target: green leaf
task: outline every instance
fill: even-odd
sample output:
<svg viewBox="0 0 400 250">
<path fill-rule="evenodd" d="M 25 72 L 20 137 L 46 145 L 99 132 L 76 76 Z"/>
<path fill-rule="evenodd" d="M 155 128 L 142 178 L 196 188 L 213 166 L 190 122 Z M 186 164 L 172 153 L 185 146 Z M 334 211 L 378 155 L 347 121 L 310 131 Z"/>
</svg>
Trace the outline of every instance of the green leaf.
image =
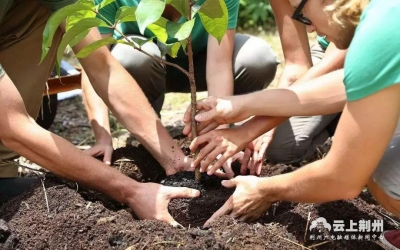
<svg viewBox="0 0 400 250">
<path fill-rule="evenodd" d="M 162 0 L 141 0 L 138 6 L 135 14 L 136 14 L 137 23 L 140 31 L 143 36 L 144 32 L 147 26 L 159 20 L 165 8 L 165 2 Z"/>
<path fill-rule="evenodd" d="M 147 28 L 157 37 L 157 39 L 163 42 L 166 42 L 168 38 L 167 30 L 166 28 L 168 20 L 162 17 L 154 23 L 149 25 Z"/>
<path fill-rule="evenodd" d="M 103 0 L 101 3 L 96 6 L 96 9 L 97 11 L 114 2 L 116 0 Z"/>
<path fill-rule="evenodd" d="M 69 44 L 70 47 L 73 47 L 78 43 L 84 38 L 87 36 L 90 31 L 90 29 L 86 30 L 88 31 L 83 32 L 73 39 Z"/>
<path fill-rule="evenodd" d="M 117 12 L 115 17 L 115 21 L 116 23 L 131 22 L 136 21 L 136 17 L 135 13 L 137 9 L 137 6 L 132 6 L 130 7 L 126 6 L 122 6 Z"/>
<path fill-rule="evenodd" d="M 64 51 L 68 44 L 69 44 L 73 41 L 76 42 L 76 37 L 81 36 L 83 32 L 84 33 L 88 32 L 91 28 L 101 26 L 106 26 L 107 28 L 107 25 L 103 20 L 95 18 L 86 18 L 88 19 L 84 19 L 80 20 L 77 24 L 70 28 L 70 30 L 66 32 L 62 39 L 57 51 L 57 62 L 60 63 L 62 59 Z"/>
<path fill-rule="evenodd" d="M 168 35 L 179 40 L 180 41 L 185 39 L 189 37 L 192 31 L 195 21 L 195 19 L 192 19 L 188 21 L 183 23 L 176 23 L 168 21 L 166 25 L 166 28 Z"/>
<path fill-rule="evenodd" d="M 126 44 L 131 46 L 135 48 L 137 48 L 137 46 L 141 47 L 142 46 L 148 42 L 152 41 L 155 38 L 153 37 L 152 37 L 145 39 L 135 37 L 131 37 L 130 36 L 129 41 L 122 40 L 118 40 L 118 43 Z M 134 43 L 131 42 L 133 41 Z"/>
<path fill-rule="evenodd" d="M 98 40 L 88 45 L 79 51 L 76 55 L 77 58 L 84 58 L 94 51 L 103 46 L 117 43 L 117 40 L 112 37 L 107 37 L 109 38 L 104 38 L 100 40 Z"/>
<path fill-rule="evenodd" d="M 42 53 L 41 59 L 41 63 L 46 56 L 52 45 L 54 35 L 56 31 L 60 25 L 68 16 L 73 14 L 78 11 L 85 10 L 92 10 L 93 12 L 92 8 L 84 4 L 77 3 L 75 4 L 69 5 L 53 13 L 47 22 L 45 28 L 43 32 Z"/>
<path fill-rule="evenodd" d="M 205 28 L 208 33 L 216 38 L 220 44 L 222 38 L 226 32 L 228 24 L 228 11 L 224 0 L 206 0 L 201 7 L 198 13 Z"/>
<path fill-rule="evenodd" d="M 184 40 L 180 41 L 180 42 L 183 50 L 186 51 L 187 44 L 187 40 Z"/>
<path fill-rule="evenodd" d="M 166 3 L 174 7 L 183 17 L 187 17 L 189 13 L 189 1 L 187 0 L 167 0 L 167 2 Z"/>
<path fill-rule="evenodd" d="M 198 11 L 201 7 L 200 5 L 196 4 L 194 4 L 191 9 L 192 9 L 192 14 L 191 18 L 192 18 L 196 15 Z"/>
<path fill-rule="evenodd" d="M 157 40 L 157 44 L 160 50 L 161 54 L 162 58 L 163 57 L 167 54 L 174 58 L 178 56 L 177 55 L 179 51 L 181 45 L 180 42 L 178 42 L 171 44 L 166 44 L 162 42 L 158 41 Z"/>
</svg>

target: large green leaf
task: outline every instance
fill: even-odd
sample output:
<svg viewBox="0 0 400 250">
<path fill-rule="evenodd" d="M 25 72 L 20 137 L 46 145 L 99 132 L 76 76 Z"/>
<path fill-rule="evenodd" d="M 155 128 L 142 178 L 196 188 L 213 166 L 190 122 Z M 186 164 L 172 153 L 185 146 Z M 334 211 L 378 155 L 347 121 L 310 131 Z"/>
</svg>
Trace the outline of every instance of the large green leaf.
<svg viewBox="0 0 400 250">
<path fill-rule="evenodd" d="M 54 35 L 56 31 L 62 22 L 70 15 L 82 10 L 92 10 L 92 8 L 84 4 L 77 3 L 75 4 L 69 5 L 53 13 L 47 22 L 44 30 L 43 33 L 42 51 L 41 62 L 43 61 L 50 49 L 52 45 Z"/>
<path fill-rule="evenodd" d="M 177 23 L 168 21 L 166 25 L 166 28 L 168 35 L 181 41 L 189 37 L 192 31 L 195 21 L 195 19 L 192 19 L 188 21 L 183 23 Z"/>
<path fill-rule="evenodd" d="M 167 2 L 166 3 L 171 5 L 172 6 L 178 11 L 179 11 L 182 16 L 187 18 L 187 17 L 189 13 L 189 1 L 187 0 L 167 0 Z"/>
<path fill-rule="evenodd" d="M 172 57 L 175 58 L 177 55 L 179 51 L 181 44 L 182 43 L 178 42 L 171 44 L 166 44 L 162 42 L 158 41 L 157 40 L 157 44 L 160 50 L 161 54 L 162 57 L 168 54 Z"/>
<path fill-rule="evenodd" d="M 68 30 L 63 37 L 57 51 L 57 61 L 59 64 L 62 59 L 64 51 L 68 44 L 69 44 L 73 41 L 76 42 L 75 38 L 79 36 L 82 36 L 82 32 L 84 34 L 88 32 L 88 30 L 89 30 L 94 27 L 103 26 L 107 27 L 108 26 L 103 20 L 96 18 L 86 18 L 88 19 L 83 19 L 81 20 Z M 59 69 L 57 69 L 57 73 L 59 73 Z"/>
<path fill-rule="evenodd" d="M 137 8 L 137 6 L 122 6 L 117 12 L 115 17 L 115 21 L 116 23 L 131 22 L 136 21 L 136 17 L 135 13 Z"/>
<path fill-rule="evenodd" d="M 196 4 L 194 4 L 191 8 L 191 14 L 192 14 L 191 18 L 192 18 L 196 15 L 198 11 L 201 7 L 200 5 Z"/>
<path fill-rule="evenodd" d="M 157 37 L 157 39 L 163 42 L 166 42 L 168 38 L 167 29 L 167 24 L 168 20 L 162 17 L 154 23 L 149 25 L 147 28 Z"/>
<path fill-rule="evenodd" d="M 216 38 L 220 44 L 222 38 L 226 32 L 228 24 L 228 11 L 224 0 L 206 0 L 202 5 L 198 13 L 205 28 L 208 33 Z"/>
<path fill-rule="evenodd" d="M 159 20 L 165 8 L 165 1 L 161 0 L 141 0 L 138 6 L 135 15 L 136 13 L 136 18 L 140 32 L 143 36 L 145 30 L 147 26 Z"/>
<path fill-rule="evenodd" d="M 103 0 L 101 3 L 96 6 L 96 9 L 97 11 L 114 2 L 116 0 Z"/>
</svg>

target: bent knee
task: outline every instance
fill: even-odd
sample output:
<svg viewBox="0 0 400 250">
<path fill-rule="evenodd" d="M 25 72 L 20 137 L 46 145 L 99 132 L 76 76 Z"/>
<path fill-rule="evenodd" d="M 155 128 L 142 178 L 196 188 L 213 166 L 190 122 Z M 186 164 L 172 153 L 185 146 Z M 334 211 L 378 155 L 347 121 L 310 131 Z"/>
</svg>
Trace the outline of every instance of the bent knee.
<svg viewBox="0 0 400 250">
<path fill-rule="evenodd" d="M 383 188 L 379 187 L 375 181 L 371 180 L 368 184 L 368 189 L 369 191 L 374 197 L 379 204 L 388 211 L 394 214 L 398 217 L 400 217 L 400 194 L 397 189 L 399 188 L 392 189 L 394 188 L 392 187 L 387 187 Z"/>
</svg>

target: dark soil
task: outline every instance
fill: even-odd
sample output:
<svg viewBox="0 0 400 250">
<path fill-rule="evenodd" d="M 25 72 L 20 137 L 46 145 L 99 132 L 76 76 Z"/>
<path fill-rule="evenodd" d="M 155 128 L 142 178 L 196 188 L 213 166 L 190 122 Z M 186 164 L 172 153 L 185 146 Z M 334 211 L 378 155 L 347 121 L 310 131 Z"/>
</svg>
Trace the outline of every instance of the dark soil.
<svg viewBox="0 0 400 250">
<path fill-rule="evenodd" d="M 204 222 L 227 200 L 234 190 L 222 187 L 218 178 L 204 175 L 201 185 L 194 181 L 193 173 L 180 173 L 167 178 L 159 165 L 142 146 L 129 146 L 115 151 L 113 158 L 113 166 L 132 178 L 142 182 L 159 182 L 165 185 L 193 187 L 199 189 L 202 195 L 194 199 L 175 199 L 170 203 L 169 210 L 176 220 L 186 228 L 174 228 L 162 222 L 136 220 L 130 209 L 106 196 L 51 176 L 46 177 L 45 183 L 49 209 L 48 213 L 43 186 L 38 184 L 29 192 L 16 198 L 0 208 L 0 249 L 178 249 L 301 249 L 303 245 L 311 249 L 314 244 L 324 243 L 314 249 L 383 249 L 379 244 L 379 240 L 357 240 L 360 233 L 354 233 L 356 239 L 352 239 L 352 233 L 347 233 L 350 239 L 327 241 L 322 233 L 307 231 L 306 242 L 304 239 L 309 213 L 310 221 L 323 216 L 331 226 L 334 220 L 343 220 L 348 229 L 351 220 L 357 222 L 362 219 L 367 221 L 384 220 L 384 230 L 395 229 L 395 224 L 377 212 L 384 212 L 367 191 L 363 192 L 357 199 L 317 204 L 302 204 L 283 202 L 275 203 L 264 216 L 254 223 L 243 223 L 226 216 L 220 218 L 213 223 L 209 229 L 200 228 Z M 295 167 L 279 164 L 263 166 L 262 176 L 268 176 L 295 171 Z M 183 138 L 178 141 L 188 154 L 187 139 Z M 368 234 L 376 239 L 380 233 L 361 233 L 363 237 Z M 315 240 L 309 238 L 314 234 Z"/>
</svg>

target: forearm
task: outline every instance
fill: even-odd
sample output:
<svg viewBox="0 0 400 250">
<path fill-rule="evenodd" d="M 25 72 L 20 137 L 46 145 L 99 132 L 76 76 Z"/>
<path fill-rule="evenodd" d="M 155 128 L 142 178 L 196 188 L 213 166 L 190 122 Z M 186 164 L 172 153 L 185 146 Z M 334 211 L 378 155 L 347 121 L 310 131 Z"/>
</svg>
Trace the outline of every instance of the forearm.
<svg viewBox="0 0 400 250">
<path fill-rule="evenodd" d="M 299 116 L 309 116 L 330 114 L 342 111 L 346 102 L 346 97 L 344 85 L 342 81 L 343 77 L 343 70 L 338 70 L 303 84 L 295 85 L 288 88 L 265 90 L 250 94 L 244 95 L 241 99 L 242 102 L 241 107 L 243 113 L 248 117 L 255 115 L 258 116 L 280 116 L 284 117 Z"/>
<path fill-rule="evenodd" d="M 108 109 L 106 105 L 103 101 L 97 94 L 93 88 L 84 70 L 82 70 L 82 79 L 81 83 L 82 87 L 84 104 L 93 130 L 97 141 L 106 140 L 110 140 L 110 135 L 111 137 L 110 130 Z"/>
<path fill-rule="evenodd" d="M 221 69 L 217 68 L 207 70 L 207 87 L 208 95 L 210 96 L 219 97 L 228 96 L 232 96 L 234 92 L 234 81 L 231 66 L 231 64 L 229 68 L 226 67 Z"/>
<path fill-rule="evenodd" d="M 241 125 L 241 129 L 246 132 L 248 142 L 252 141 L 257 138 L 261 135 L 273 129 L 288 119 L 288 117 L 279 117 L 259 116 L 255 116 Z"/>
<path fill-rule="evenodd" d="M 126 197 L 128 196 L 126 190 L 134 191 L 138 183 L 130 179 L 116 170 L 93 158 L 88 156 L 64 139 L 45 130 L 40 127 L 25 116 L 14 119 L 13 125 L 8 131 L 8 136 L 1 139 L 6 146 L 47 169 L 59 176 L 104 193 L 123 203 L 127 202 Z"/>
<path fill-rule="evenodd" d="M 291 173 L 284 174 L 271 177 L 264 177 L 261 182 L 260 187 L 266 195 L 268 200 L 272 202 L 280 201 L 284 201 L 306 203 L 317 203 L 326 202 L 343 199 L 353 199 L 358 193 L 347 186 L 348 180 L 345 180 L 345 176 L 327 165 L 325 159 L 321 160 L 318 160 Z"/>
</svg>

